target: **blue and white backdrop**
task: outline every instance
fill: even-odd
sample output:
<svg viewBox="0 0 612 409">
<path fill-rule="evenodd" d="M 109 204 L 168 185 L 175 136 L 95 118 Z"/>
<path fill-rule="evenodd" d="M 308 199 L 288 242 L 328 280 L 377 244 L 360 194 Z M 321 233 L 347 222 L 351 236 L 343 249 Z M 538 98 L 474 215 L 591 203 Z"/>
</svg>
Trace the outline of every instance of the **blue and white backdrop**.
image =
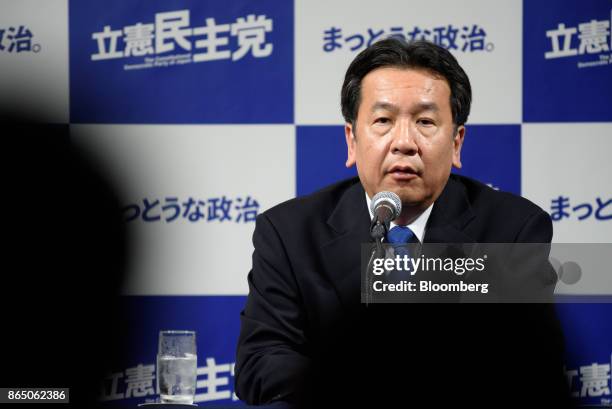
<svg viewBox="0 0 612 409">
<path fill-rule="evenodd" d="M 339 93 L 344 71 L 354 56 L 372 42 L 390 35 L 413 39 L 427 38 L 449 49 L 465 68 L 473 84 L 473 110 L 468 122 L 462 172 L 499 189 L 523 195 L 551 213 L 554 221 L 554 243 L 612 242 L 612 0 L 488 1 L 484 0 L 374 1 L 269 0 L 224 2 L 195 0 L 0 0 L 0 103 L 35 114 L 48 123 L 68 124 L 73 142 L 94 155 L 120 188 L 126 221 L 135 240 L 123 297 L 134 332 L 125 342 L 131 357 L 107 377 L 101 397 L 109 402 L 134 404 L 155 399 L 155 361 L 157 333 L 161 329 L 194 329 L 198 335 L 198 376 L 196 401 L 200 404 L 240 404 L 233 392 L 233 373 L 240 312 L 244 304 L 252 250 L 251 238 L 255 216 L 276 204 L 356 173 L 344 167 L 345 151 Z M 611 404 L 612 304 L 559 304 L 567 345 L 566 369 L 573 395 L 581 404 Z M 588 297 L 602 293 L 586 279 L 571 287 L 560 282 L 557 293 Z M 611 270 L 601 272 L 605 280 L 612 280 Z"/>
</svg>

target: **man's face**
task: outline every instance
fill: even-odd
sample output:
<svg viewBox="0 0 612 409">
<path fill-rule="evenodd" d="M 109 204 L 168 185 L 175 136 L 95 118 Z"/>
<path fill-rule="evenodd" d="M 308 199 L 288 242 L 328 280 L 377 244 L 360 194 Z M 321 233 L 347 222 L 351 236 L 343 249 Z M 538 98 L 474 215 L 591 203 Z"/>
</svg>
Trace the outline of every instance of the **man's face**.
<svg viewBox="0 0 612 409">
<path fill-rule="evenodd" d="M 345 132 L 348 149 L 347 168 L 356 163 L 360 180 L 370 197 L 381 191 L 392 191 L 399 195 L 403 204 L 416 210 L 423 210 L 436 200 L 447 182 L 452 165 L 461 168 L 460 155 L 465 129 L 462 125 L 455 130 L 450 103 L 450 88 L 445 79 L 424 70 L 385 67 L 371 71 L 363 78 L 361 86 L 361 101 L 354 127 L 350 124 L 345 124 Z"/>
</svg>

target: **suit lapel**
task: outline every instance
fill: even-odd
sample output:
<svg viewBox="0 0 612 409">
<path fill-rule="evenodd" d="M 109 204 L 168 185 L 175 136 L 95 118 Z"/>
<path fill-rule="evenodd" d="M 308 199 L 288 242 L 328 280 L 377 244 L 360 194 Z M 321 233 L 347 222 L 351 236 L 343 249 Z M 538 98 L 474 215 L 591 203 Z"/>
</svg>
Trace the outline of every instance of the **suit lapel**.
<svg viewBox="0 0 612 409">
<path fill-rule="evenodd" d="M 465 233 L 464 231 L 468 224 L 474 219 L 475 215 L 472 210 L 464 186 L 455 180 L 452 174 L 451 175 L 442 193 L 435 203 L 427 225 L 424 240 L 425 243 L 473 243 L 474 239 Z"/>
<path fill-rule="evenodd" d="M 349 309 L 360 305 L 360 254 L 361 244 L 370 242 L 369 230 L 370 224 L 370 215 L 367 207 L 364 190 L 357 178 L 356 183 L 346 190 L 327 221 L 336 236 L 322 245 L 321 249 L 323 257 L 324 270 L 337 292 L 339 298 L 344 306 Z"/>
</svg>

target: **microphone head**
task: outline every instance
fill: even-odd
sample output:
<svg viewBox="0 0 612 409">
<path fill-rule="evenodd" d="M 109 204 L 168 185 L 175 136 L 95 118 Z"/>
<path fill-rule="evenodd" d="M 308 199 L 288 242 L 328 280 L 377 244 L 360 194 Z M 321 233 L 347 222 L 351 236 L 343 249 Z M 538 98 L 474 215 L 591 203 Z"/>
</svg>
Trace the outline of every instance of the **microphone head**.
<svg viewBox="0 0 612 409">
<path fill-rule="evenodd" d="M 393 213 L 392 220 L 396 219 L 400 215 L 402 207 L 401 201 L 398 195 L 393 192 L 387 191 L 383 191 L 378 193 L 373 197 L 371 201 L 370 208 L 373 214 L 376 214 L 376 209 L 383 204 L 392 209 Z"/>
</svg>

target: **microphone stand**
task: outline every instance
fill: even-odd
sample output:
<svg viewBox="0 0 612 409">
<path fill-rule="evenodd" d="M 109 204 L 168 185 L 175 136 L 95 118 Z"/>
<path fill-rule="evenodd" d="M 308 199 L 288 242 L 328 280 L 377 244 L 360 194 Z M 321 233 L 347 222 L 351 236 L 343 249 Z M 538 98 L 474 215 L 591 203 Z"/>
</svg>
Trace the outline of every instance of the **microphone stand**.
<svg viewBox="0 0 612 409">
<path fill-rule="evenodd" d="M 389 229 L 390 222 L 382 222 L 376 215 L 371 223 L 370 234 L 373 243 L 369 260 L 366 269 L 367 281 L 366 296 L 366 307 L 368 306 L 372 298 L 371 293 L 372 289 L 373 261 L 376 258 L 385 258 L 385 252 L 382 243 Z"/>
</svg>

